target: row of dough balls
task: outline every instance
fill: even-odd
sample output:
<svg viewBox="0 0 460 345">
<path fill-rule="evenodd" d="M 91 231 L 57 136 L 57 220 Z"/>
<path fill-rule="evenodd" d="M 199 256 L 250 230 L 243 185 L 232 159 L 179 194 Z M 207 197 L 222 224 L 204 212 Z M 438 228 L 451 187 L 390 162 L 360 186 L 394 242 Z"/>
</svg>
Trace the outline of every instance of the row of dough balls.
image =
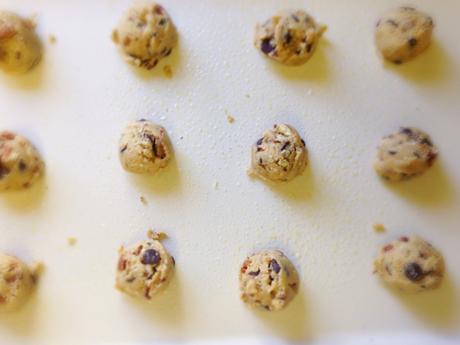
<svg viewBox="0 0 460 345">
<path fill-rule="evenodd" d="M 153 2 L 135 3 L 126 11 L 112 35 L 113 41 L 119 45 L 126 60 L 130 63 L 142 68 L 153 69 L 160 60 L 170 55 L 177 44 L 178 38 L 177 31 L 169 15 L 162 6 Z M 267 57 L 285 65 L 301 65 L 308 61 L 313 54 L 327 26 L 317 23 L 313 17 L 302 10 L 287 10 L 278 13 L 263 23 L 256 26 L 254 44 Z M 375 40 L 377 48 L 385 59 L 397 64 L 411 60 L 427 49 L 430 44 L 434 25 L 430 16 L 411 7 L 401 7 L 387 12 L 378 20 L 375 31 Z M 34 22 L 7 11 L 0 11 L 0 68 L 8 72 L 22 73 L 27 71 L 39 62 L 42 54 L 42 45 L 35 31 Z"/>
<path fill-rule="evenodd" d="M 428 242 L 416 236 L 408 237 L 404 236 L 383 246 L 374 262 L 374 273 L 378 274 L 385 283 L 404 292 L 413 293 L 435 289 L 441 285 L 445 272 L 443 255 Z M 240 297 L 246 303 L 254 307 L 276 312 L 286 307 L 295 297 L 299 290 L 300 281 L 296 268 L 286 255 L 278 250 L 264 250 L 247 257 L 240 267 L 239 276 Z M 165 235 L 149 231 L 147 240 L 138 242 L 128 247 L 120 247 L 116 272 L 116 289 L 133 297 L 148 301 L 167 287 L 174 273 L 175 261 L 161 242 Z M 0 253 L 0 311 L 14 311 L 27 301 L 37 281 L 37 277 L 33 270 L 18 258 Z"/>
<path fill-rule="evenodd" d="M 296 129 L 286 124 L 278 124 L 263 133 L 262 137 L 255 142 L 251 150 L 251 165 L 248 170 L 248 174 L 266 181 L 279 182 L 287 182 L 302 174 L 308 162 L 308 153 L 305 142 L 300 136 Z M 438 154 L 438 150 L 427 134 L 416 128 L 401 127 L 398 131 L 383 138 L 378 146 L 374 169 L 383 178 L 390 181 L 397 181 L 406 180 L 423 173 L 434 163 Z M 138 121 L 131 122 L 122 133 L 119 143 L 119 155 L 120 163 L 126 171 L 133 173 L 154 175 L 161 169 L 166 167 L 173 154 L 172 147 L 165 128 L 143 119 Z M 1 131 L 0 136 L 0 191 L 24 189 L 32 185 L 44 172 L 45 165 L 38 151 L 30 141 L 21 135 L 8 131 Z"/>
</svg>

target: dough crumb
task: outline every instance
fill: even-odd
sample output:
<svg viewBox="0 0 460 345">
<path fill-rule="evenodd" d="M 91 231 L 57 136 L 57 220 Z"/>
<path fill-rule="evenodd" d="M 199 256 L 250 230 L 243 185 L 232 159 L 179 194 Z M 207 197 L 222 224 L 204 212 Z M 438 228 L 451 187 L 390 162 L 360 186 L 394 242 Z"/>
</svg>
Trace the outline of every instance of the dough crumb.
<svg viewBox="0 0 460 345">
<path fill-rule="evenodd" d="M 233 116 L 229 115 L 227 115 L 227 119 L 228 123 L 232 124 L 233 123 L 235 122 L 235 118 Z"/>
<path fill-rule="evenodd" d="M 141 194 L 140 199 L 141 203 L 145 205 L 148 205 L 148 202 L 146 198 L 142 195 Z"/>
<path fill-rule="evenodd" d="M 73 246 L 76 245 L 77 241 L 77 238 L 73 237 L 68 237 L 67 241 L 69 246 Z"/>
<path fill-rule="evenodd" d="M 165 65 L 163 68 L 163 72 L 166 78 L 171 79 L 173 75 L 173 73 L 172 69 L 170 65 Z"/>
<path fill-rule="evenodd" d="M 169 236 L 165 233 L 160 231 L 161 232 L 157 232 L 152 229 L 148 229 L 147 233 L 147 237 L 151 239 L 161 241 L 167 238 Z"/>
<path fill-rule="evenodd" d="M 52 34 L 51 33 L 48 37 L 48 40 L 50 44 L 55 44 L 56 42 L 56 37 Z"/>
<path fill-rule="evenodd" d="M 380 223 L 375 223 L 374 225 L 373 223 L 373 228 L 375 232 L 380 233 L 382 233 L 386 231 L 386 229 L 384 225 Z"/>
</svg>

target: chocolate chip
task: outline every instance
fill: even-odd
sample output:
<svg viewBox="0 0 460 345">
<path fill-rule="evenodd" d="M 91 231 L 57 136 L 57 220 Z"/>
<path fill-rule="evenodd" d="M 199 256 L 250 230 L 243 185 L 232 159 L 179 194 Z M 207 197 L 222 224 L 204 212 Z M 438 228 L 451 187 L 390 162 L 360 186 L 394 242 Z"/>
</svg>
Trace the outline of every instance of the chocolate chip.
<svg viewBox="0 0 460 345">
<path fill-rule="evenodd" d="M 21 159 L 18 165 L 20 171 L 23 172 L 27 169 L 27 167 L 26 163 L 24 163 Z"/>
<path fill-rule="evenodd" d="M 165 56 L 169 56 L 171 54 L 172 50 L 171 48 L 169 49 L 168 49 L 164 55 Z"/>
<path fill-rule="evenodd" d="M 143 118 L 142 118 L 137 121 L 139 122 L 146 122 L 147 120 Z"/>
<path fill-rule="evenodd" d="M 273 269 L 273 270 L 277 275 L 280 272 L 281 268 L 277 261 L 274 259 L 272 259 L 269 266 Z"/>
<path fill-rule="evenodd" d="M 419 264 L 418 264 L 414 262 L 406 265 L 404 272 L 406 277 L 410 280 L 415 282 L 423 279 L 425 275 L 422 268 L 421 268 Z"/>
<path fill-rule="evenodd" d="M 398 27 L 398 23 L 394 20 L 392 19 L 388 19 L 386 22 L 391 25 L 395 27 Z"/>
<path fill-rule="evenodd" d="M 415 47 L 417 44 L 417 39 L 415 38 L 410 38 L 408 41 L 409 46 L 411 47 Z"/>
<path fill-rule="evenodd" d="M 272 52 L 275 48 L 271 43 L 271 39 L 269 38 L 264 38 L 266 39 L 262 40 L 261 47 L 261 51 L 266 54 L 268 54 Z"/>
<path fill-rule="evenodd" d="M 406 236 L 401 236 L 399 240 L 402 242 L 409 242 L 409 238 Z"/>
<path fill-rule="evenodd" d="M 263 140 L 263 138 L 260 138 L 256 143 L 257 146 L 260 146 L 262 144 Z"/>
<path fill-rule="evenodd" d="M 400 60 L 394 60 L 393 63 L 398 65 L 403 63 L 402 62 L 401 60 Z"/>
<path fill-rule="evenodd" d="M 413 155 L 417 158 L 420 159 L 421 157 L 419 153 L 415 151 L 414 153 L 413 151 Z"/>
<path fill-rule="evenodd" d="M 393 245 L 389 244 L 383 247 L 383 251 L 386 252 L 390 251 L 394 248 Z"/>
<path fill-rule="evenodd" d="M 307 52 L 310 53 L 313 47 L 313 45 L 312 44 L 308 44 L 306 48 Z"/>
<path fill-rule="evenodd" d="M 427 156 L 427 163 L 431 166 L 436 158 L 437 158 L 437 153 L 436 153 L 432 151 L 430 151 Z"/>
<path fill-rule="evenodd" d="M 166 23 L 166 19 L 164 18 L 162 18 L 159 22 L 158 24 L 160 25 L 164 25 Z"/>
<path fill-rule="evenodd" d="M 137 279 L 135 277 L 131 277 L 127 279 L 126 280 L 127 283 L 131 283 L 135 281 Z"/>
<path fill-rule="evenodd" d="M 400 129 L 400 133 L 405 134 L 409 136 L 413 135 L 413 131 L 409 128 L 405 127 L 401 127 Z"/>
<path fill-rule="evenodd" d="M 157 251 L 153 249 L 146 249 L 148 250 L 144 251 L 141 261 L 142 264 L 147 265 L 156 265 L 161 261 L 161 257 L 158 251 Z"/>
<path fill-rule="evenodd" d="M 304 140 L 302 138 L 301 141 L 304 147 L 306 146 L 306 144 Z"/>
<path fill-rule="evenodd" d="M 126 269 L 127 261 L 122 255 L 119 259 L 118 264 L 118 270 L 121 271 L 125 270 Z"/>
<path fill-rule="evenodd" d="M 121 148 L 120 153 L 123 153 L 125 150 L 126 152 L 126 150 L 128 146 L 129 145 L 125 145 L 125 146 Z"/>
<path fill-rule="evenodd" d="M 2 179 L 5 175 L 9 174 L 10 170 L 6 167 L 3 165 L 2 164 L 0 160 L 0 179 Z"/>
<path fill-rule="evenodd" d="M 284 151 L 290 144 L 290 142 L 286 142 L 286 144 L 285 142 L 281 148 L 281 151 Z"/>
<path fill-rule="evenodd" d="M 378 20 L 376 24 L 376 27 L 379 27 L 381 23 L 381 20 Z"/>
<path fill-rule="evenodd" d="M 431 147 L 433 146 L 433 144 L 429 138 L 423 138 L 421 142 L 419 143 L 427 145 Z"/>
<path fill-rule="evenodd" d="M 291 42 L 292 38 L 292 36 L 289 31 L 284 35 L 284 41 L 287 45 L 288 44 Z"/>
<path fill-rule="evenodd" d="M 398 153 L 396 152 L 398 151 L 390 150 L 387 152 L 391 155 L 394 155 Z"/>
<path fill-rule="evenodd" d="M 20 51 L 16 51 L 15 54 L 15 56 L 16 60 L 20 60 L 22 56 L 22 53 Z"/>
<path fill-rule="evenodd" d="M 259 275 L 260 273 L 260 269 L 256 270 L 258 271 L 254 271 L 248 272 L 248 275 L 253 276 L 254 276 L 254 277 Z"/>
<path fill-rule="evenodd" d="M 293 15 L 295 14 L 291 15 L 292 19 L 294 19 L 294 21 L 299 22 L 299 18 L 295 15 Z"/>
</svg>

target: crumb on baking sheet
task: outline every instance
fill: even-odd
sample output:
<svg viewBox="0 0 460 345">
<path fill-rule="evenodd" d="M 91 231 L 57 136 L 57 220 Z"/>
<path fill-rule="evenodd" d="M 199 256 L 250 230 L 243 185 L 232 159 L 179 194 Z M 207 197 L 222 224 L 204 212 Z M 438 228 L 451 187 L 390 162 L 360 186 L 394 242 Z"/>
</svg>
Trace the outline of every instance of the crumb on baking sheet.
<svg viewBox="0 0 460 345">
<path fill-rule="evenodd" d="M 67 238 L 67 242 L 69 246 L 73 246 L 76 245 L 77 241 L 77 238 L 72 236 Z"/>
<path fill-rule="evenodd" d="M 173 73 L 172 69 L 170 65 L 165 65 L 163 68 L 163 72 L 166 78 L 170 79 L 171 77 L 172 79 Z"/>
<path fill-rule="evenodd" d="M 375 232 L 380 233 L 382 233 L 386 231 L 386 229 L 384 225 L 380 223 L 375 223 L 374 225 L 373 223 L 373 228 Z"/>
<path fill-rule="evenodd" d="M 54 34 L 49 34 L 48 37 L 48 42 L 51 44 L 55 44 L 56 42 L 56 36 L 52 35 Z"/>
<path fill-rule="evenodd" d="M 233 116 L 229 115 L 227 115 L 227 119 L 228 123 L 232 124 L 233 123 L 235 122 L 235 118 Z"/>
<path fill-rule="evenodd" d="M 217 181 L 216 180 L 213 184 L 214 189 L 216 189 L 217 190 L 219 185 Z"/>
<path fill-rule="evenodd" d="M 161 231 L 157 232 L 152 229 L 148 229 L 147 233 L 147 237 L 151 238 L 151 239 L 160 241 L 168 237 L 166 233 L 162 232 Z"/>
<path fill-rule="evenodd" d="M 144 205 L 148 205 L 148 202 L 146 198 L 142 195 L 141 194 L 140 199 L 141 203 Z"/>
</svg>

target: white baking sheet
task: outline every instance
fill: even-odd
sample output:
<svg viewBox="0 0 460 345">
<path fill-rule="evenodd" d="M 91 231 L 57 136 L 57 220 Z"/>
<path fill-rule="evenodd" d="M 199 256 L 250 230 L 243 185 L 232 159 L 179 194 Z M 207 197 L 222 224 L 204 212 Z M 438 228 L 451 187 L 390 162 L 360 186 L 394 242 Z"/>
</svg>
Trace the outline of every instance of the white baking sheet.
<svg viewBox="0 0 460 345">
<path fill-rule="evenodd" d="M 427 53 L 412 63 L 398 67 L 383 65 L 374 50 L 372 32 L 378 15 L 388 8 L 403 2 L 390 0 L 233 1 L 215 0 L 163 0 L 180 32 L 179 48 L 151 74 L 135 71 L 124 62 L 110 39 L 111 30 L 130 1 L 106 0 L 0 0 L 0 7 L 37 15 L 39 30 L 45 41 L 50 33 L 58 39 L 54 45 L 45 42 L 45 60 L 30 74 L 18 77 L 0 76 L 0 126 L 26 134 L 37 144 L 47 163 L 46 179 L 29 191 L 0 195 L 0 249 L 30 260 L 43 260 L 47 267 L 33 300 L 19 313 L 0 317 L 0 344 L 36 344 L 145 343 L 156 340 L 183 341 L 265 337 L 294 340 L 314 340 L 356 334 L 372 340 L 375 334 L 421 333 L 454 334 L 460 333 L 459 202 L 460 168 L 458 146 L 460 78 L 460 31 L 458 27 L 459 0 L 412 2 L 432 14 L 436 22 L 435 41 Z M 371 262 L 380 244 L 403 233 L 420 233 L 444 252 L 449 273 L 441 290 L 416 296 L 405 296 L 386 290 L 372 274 Z M 177 274 L 171 286 L 148 307 L 123 296 L 113 288 L 117 248 L 141 238 L 150 226 L 168 232 L 171 238 L 165 243 L 177 259 Z M 303 288 L 293 304 L 283 312 L 272 314 L 249 310 L 238 299 L 237 271 L 243 258 L 252 251 L 267 247 L 283 249 L 298 266 Z M 300 68 L 285 68 L 264 59 L 252 46 L 253 26 L 279 9 L 303 7 L 330 27 L 312 61 Z M 245 174 L 251 145 L 265 129 L 277 122 L 291 123 L 304 135 L 312 161 L 303 177 L 285 185 L 271 186 L 249 179 Z M 378 139 L 401 125 L 413 125 L 428 130 L 442 153 L 438 162 L 425 176 L 392 187 L 379 181 L 370 166 Z M 149 118 L 167 127 L 174 145 L 176 160 L 156 178 L 137 178 L 122 171 L 117 158 L 117 140 L 126 122 L 142 117 Z M 384 234 L 373 233 L 372 223 L 383 222 L 389 230 Z M 161 70 L 166 63 L 172 66 L 174 78 L 166 79 Z M 75 248 L 67 245 L 69 235 L 79 239 Z M 232 125 L 226 121 L 227 112 L 237 120 Z M 139 201 L 141 194 L 149 201 L 147 206 Z"/>
</svg>

